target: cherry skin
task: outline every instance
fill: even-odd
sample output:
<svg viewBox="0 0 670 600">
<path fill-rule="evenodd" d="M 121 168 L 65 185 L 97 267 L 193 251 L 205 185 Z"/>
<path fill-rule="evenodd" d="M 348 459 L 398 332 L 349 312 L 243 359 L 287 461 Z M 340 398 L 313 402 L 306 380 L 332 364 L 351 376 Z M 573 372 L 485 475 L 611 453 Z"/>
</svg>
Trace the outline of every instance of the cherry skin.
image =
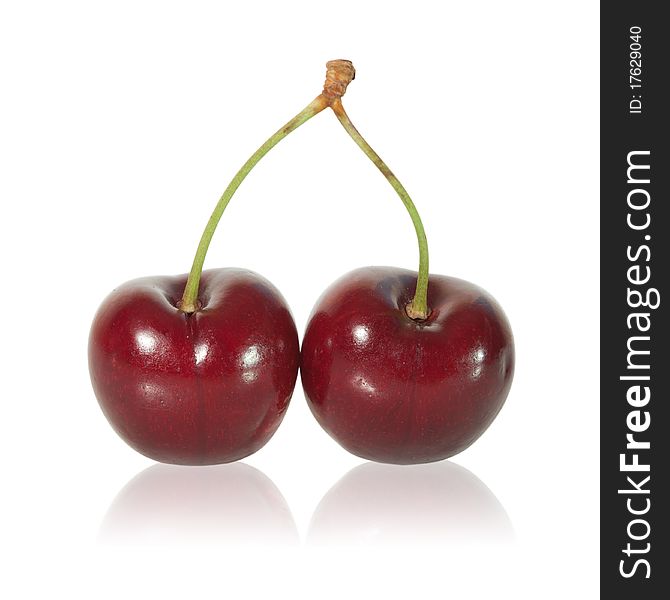
<svg viewBox="0 0 670 600">
<path fill-rule="evenodd" d="M 386 463 L 409 464 L 441 460 L 457 454 L 473 443 L 488 427 L 501 409 L 510 388 L 514 369 L 514 350 L 512 334 L 505 315 L 492 297 L 473 284 L 451 277 L 430 275 L 428 289 L 429 317 L 423 321 L 415 321 L 407 315 L 405 308 L 412 298 L 417 280 L 416 272 L 390 267 L 366 267 L 351 272 L 334 283 L 319 299 L 309 319 L 302 347 L 301 378 L 309 406 L 321 426 L 347 450 L 363 458 Z"/>
<path fill-rule="evenodd" d="M 104 414 L 120 436 L 137 451 L 160 462 L 190 465 L 203 465 L 235 461 L 251 454 L 263 446 L 277 429 L 286 411 L 296 381 L 299 362 L 299 343 L 294 321 L 283 297 L 268 281 L 253 272 L 237 269 L 217 269 L 203 272 L 199 292 L 199 310 L 189 315 L 177 307 L 186 283 L 186 275 L 171 277 L 149 277 L 128 282 L 113 291 L 99 308 L 91 329 L 89 341 L 89 369 L 94 390 Z"/>
</svg>

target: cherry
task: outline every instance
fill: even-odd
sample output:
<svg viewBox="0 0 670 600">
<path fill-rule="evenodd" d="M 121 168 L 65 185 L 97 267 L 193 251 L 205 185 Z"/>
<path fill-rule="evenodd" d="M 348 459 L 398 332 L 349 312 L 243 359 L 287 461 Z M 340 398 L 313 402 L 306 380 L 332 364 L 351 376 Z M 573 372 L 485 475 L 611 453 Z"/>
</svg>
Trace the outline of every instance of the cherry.
<svg viewBox="0 0 670 600">
<path fill-rule="evenodd" d="M 502 310 L 486 292 L 463 280 L 442 276 L 430 276 L 428 290 L 430 316 L 420 321 L 411 319 L 404 310 L 416 286 L 417 272 L 391 267 L 367 267 L 350 272 L 332 285 L 317 302 L 307 326 L 302 349 L 301 378 L 311 410 L 323 428 L 347 450 L 366 459 L 391 463 L 423 463 L 447 458 L 467 448 L 491 423 L 503 405 L 511 384 L 514 360 L 512 334 Z"/>
<path fill-rule="evenodd" d="M 203 272 L 200 288 L 199 308 L 189 315 L 178 308 L 178 301 L 187 277 L 149 277 L 129 282 L 114 290 L 98 310 L 90 333 L 89 364 L 93 387 L 103 412 L 119 435 L 132 447 L 146 456 L 162 462 L 193 465 L 229 462 L 245 457 L 262 447 L 277 429 L 287 409 L 297 376 L 299 351 L 297 331 L 285 300 L 269 282 L 253 272 L 237 269 L 218 269 Z"/>
<path fill-rule="evenodd" d="M 514 366 L 514 350 L 511 330 L 503 311 L 488 293 L 464 280 L 428 274 L 428 247 L 422 221 L 406 189 L 351 123 L 340 99 L 355 73 L 349 61 L 338 61 L 330 67 L 339 72 L 339 81 L 344 84 L 329 105 L 349 135 L 380 170 L 398 194 L 411 217 L 417 237 L 420 257 L 418 273 L 390 267 L 369 267 L 353 271 L 333 284 L 316 303 L 306 329 L 301 352 L 301 376 L 308 403 L 320 425 L 347 450 L 364 458 L 382 462 L 406 464 L 443 460 L 465 449 L 483 433 L 499 412 L 510 389 Z"/>
</svg>

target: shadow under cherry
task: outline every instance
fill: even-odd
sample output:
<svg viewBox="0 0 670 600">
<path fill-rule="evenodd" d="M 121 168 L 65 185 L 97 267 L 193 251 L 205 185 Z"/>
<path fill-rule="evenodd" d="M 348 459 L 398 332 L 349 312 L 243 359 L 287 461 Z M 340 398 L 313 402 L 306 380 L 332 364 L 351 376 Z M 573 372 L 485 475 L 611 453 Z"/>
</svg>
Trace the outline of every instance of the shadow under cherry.
<svg viewBox="0 0 670 600">
<path fill-rule="evenodd" d="M 193 467 L 156 464 L 140 472 L 123 487 L 110 506 L 101 524 L 98 539 L 100 543 L 159 544 L 181 544 L 190 542 L 241 545 L 270 544 L 293 545 L 299 542 L 298 532 L 291 512 L 283 496 L 271 480 L 259 470 L 240 462 L 224 465 Z"/>
<path fill-rule="evenodd" d="M 366 463 L 351 470 L 326 493 L 313 514 L 307 536 L 308 543 L 316 545 L 343 544 L 347 545 L 432 544 L 508 543 L 514 540 L 513 526 L 505 509 L 491 490 L 475 475 L 467 469 L 448 460 L 424 465 L 402 466 L 373 463 Z"/>
</svg>

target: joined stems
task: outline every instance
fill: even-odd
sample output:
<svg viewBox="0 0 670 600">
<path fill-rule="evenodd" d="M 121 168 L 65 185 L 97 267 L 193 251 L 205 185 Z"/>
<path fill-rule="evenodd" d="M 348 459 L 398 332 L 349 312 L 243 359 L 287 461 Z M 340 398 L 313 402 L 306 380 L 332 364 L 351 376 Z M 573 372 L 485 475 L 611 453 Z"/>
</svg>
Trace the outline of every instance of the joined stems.
<svg viewBox="0 0 670 600">
<path fill-rule="evenodd" d="M 399 196 L 411 218 L 416 232 L 419 250 L 419 269 L 415 293 L 411 302 L 407 305 L 406 310 L 409 317 L 416 320 L 422 320 L 427 318 L 430 312 L 427 303 L 427 293 L 429 273 L 429 255 L 426 234 L 419 214 L 407 191 L 395 175 L 357 130 L 349 118 L 339 98 L 335 98 L 331 103 L 331 107 L 341 124 L 350 136 L 384 176 Z"/>
<path fill-rule="evenodd" d="M 177 307 L 187 315 L 200 309 L 198 295 L 203 265 L 210 243 L 221 217 L 232 197 L 242 182 L 253 168 L 272 148 L 293 131 L 330 105 L 344 129 L 387 179 L 402 201 L 413 222 L 419 246 L 419 270 L 415 293 L 412 300 L 405 308 L 407 315 L 414 320 L 425 320 L 431 313 L 427 305 L 428 270 L 429 266 L 428 248 L 424 228 L 416 207 L 404 187 L 393 173 L 357 130 L 347 115 L 341 102 L 341 97 L 346 91 L 347 86 L 355 78 L 355 70 L 352 63 L 346 60 L 335 60 L 327 63 L 327 72 L 323 92 L 318 96 L 304 109 L 268 139 L 244 164 L 233 178 L 219 200 L 202 234 L 182 297 Z"/>
</svg>

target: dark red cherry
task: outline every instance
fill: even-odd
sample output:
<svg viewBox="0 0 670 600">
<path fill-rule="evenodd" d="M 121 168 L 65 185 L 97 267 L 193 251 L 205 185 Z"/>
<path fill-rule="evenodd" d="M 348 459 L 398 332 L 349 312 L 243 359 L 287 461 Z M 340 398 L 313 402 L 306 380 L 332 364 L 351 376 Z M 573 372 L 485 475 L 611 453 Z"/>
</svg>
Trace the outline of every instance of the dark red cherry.
<svg viewBox="0 0 670 600">
<path fill-rule="evenodd" d="M 298 337 L 293 319 L 283 297 L 267 280 L 250 271 L 229 268 L 206 271 L 202 275 L 198 296 L 199 309 L 189 315 L 177 308 L 186 282 L 186 275 L 171 277 L 149 277 L 128 282 L 113 291 L 99 308 L 91 329 L 89 343 L 89 366 L 93 387 L 103 412 L 119 435 L 131 446 L 148 457 L 167 463 L 198 465 L 230 462 L 248 456 L 263 446 L 275 432 L 285 413 L 296 381 L 299 359 Z"/>
<path fill-rule="evenodd" d="M 366 267 L 349 273 L 333 284 L 318 301 L 308 323 L 302 346 L 301 378 L 309 406 L 322 427 L 347 450 L 363 458 L 382 462 L 406 464 L 441 460 L 459 453 L 475 441 L 488 427 L 501 409 L 510 388 L 514 367 L 514 351 L 512 334 L 505 315 L 492 297 L 479 287 L 459 279 L 436 275 L 430 275 L 428 289 L 429 317 L 422 321 L 412 320 L 404 308 L 412 300 L 417 280 L 416 272 L 390 267 Z"/>
</svg>

